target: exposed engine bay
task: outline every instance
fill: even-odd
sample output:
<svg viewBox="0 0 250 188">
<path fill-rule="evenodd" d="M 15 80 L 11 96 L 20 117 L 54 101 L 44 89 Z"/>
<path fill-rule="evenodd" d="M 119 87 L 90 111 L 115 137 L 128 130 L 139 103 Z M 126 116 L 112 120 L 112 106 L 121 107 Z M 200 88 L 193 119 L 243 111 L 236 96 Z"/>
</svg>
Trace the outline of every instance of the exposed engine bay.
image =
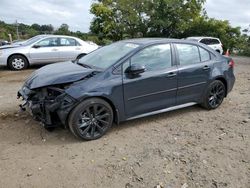
<svg viewBox="0 0 250 188">
<path fill-rule="evenodd" d="M 76 102 L 76 100 L 68 95 L 64 92 L 67 87 L 67 85 L 58 85 L 56 86 L 52 86 L 41 88 L 31 90 L 27 87 L 25 86 L 19 91 L 18 92 L 18 98 L 20 98 L 21 97 L 24 102 L 20 107 L 23 111 L 24 110 L 28 109 L 36 120 L 40 121 L 44 124 L 44 128 L 55 127 L 62 125 L 66 126 L 66 121 L 67 115 L 69 112 L 74 106 Z"/>
</svg>

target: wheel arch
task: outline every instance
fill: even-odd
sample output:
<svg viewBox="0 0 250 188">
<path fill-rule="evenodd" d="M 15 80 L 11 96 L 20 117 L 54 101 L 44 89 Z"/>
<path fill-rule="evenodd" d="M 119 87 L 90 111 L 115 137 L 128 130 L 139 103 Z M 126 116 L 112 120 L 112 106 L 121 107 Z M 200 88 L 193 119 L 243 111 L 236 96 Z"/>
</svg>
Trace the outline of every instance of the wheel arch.
<svg viewBox="0 0 250 188">
<path fill-rule="evenodd" d="M 221 76 L 217 77 L 214 79 L 217 80 L 221 81 L 224 85 L 226 90 L 226 93 L 225 98 L 227 96 L 228 92 L 228 86 L 227 82 L 225 78 Z"/>
<path fill-rule="evenodd" d="M 7 59 L 7 65 L 8 65 L 10 58 L 14 56 L 14 55 L 18 55 L 23 56 L 26 60 L 28 64 L 29 67 L 30 65 L 30 64 L 29 60 L 26 55 L 25 55 L 21 53 L 14 53 L 10 55 L 9 55 Z"/>
<path fill-rule="evenodd" d="M 80 103 L 88 99 L 94 98 L 98 98 L 103 100 L 108 103 L 111 107 L 113 112 L 113 122 L 117 124 L 119 124 L 120 120 L 119 116 L 119 112 L 118 110 L 110 99 L 104 96 L 97 96 L 99 95 L 95 96 L 94 95 L 92 96 L 88 96 L 79 101 L 77 105 L 76 106 Z M 66 123 L 67 121 L 68 123 L 69 115 L 75 107 L 73 107 L 68 114 L 66 119 Z M 67 124 L 66 126 L 68 126 Z"/>
<path fill-rule="evenodd" d="M 99 98 L 107 102 L 111 107 L 113 111 L 114 117 L 113 121 L 117 124 L 119 124 L 119 115 L 118 110 L 115 106 L 111 100 L 106 97 L 101 96 L 98 96 L 94 98 Z"/>
</svg>

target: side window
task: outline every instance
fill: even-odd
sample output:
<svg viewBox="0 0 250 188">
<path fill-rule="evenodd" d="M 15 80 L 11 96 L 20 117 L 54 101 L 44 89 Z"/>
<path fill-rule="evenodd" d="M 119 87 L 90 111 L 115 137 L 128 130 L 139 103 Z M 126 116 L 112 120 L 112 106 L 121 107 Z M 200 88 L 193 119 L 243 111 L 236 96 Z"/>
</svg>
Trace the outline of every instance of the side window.
<svg viewBox="0 0 250 188">
<path fill-rule="evenodd" d="M 77 46 L 77 43 L 75 39 L 69 38 L 60 38 L 60 45 L 63 46 Z"/>
<path fill-rule="evenodd" d="M 42 40 L 35 44 L 38 45 L 41 47 L 49 47 L 58 46 L 58 39 L 56 38 L 47 38 L 43 40 Z"/>
<path fill-rule="evenodd" d="M 210 55 L 208 51 L 204 49 L 199 47 L 200 54 L 201 60 L 202 62 L 207 61 L 211 60 L 210 59 Z"/>
<path fill-rule="evenodd" d="M 196 63 L 200 62 L 200 58 L 198 48 L 197 46 L 188 44 L 176 44 L 177 50 L 178 50 L 180 65 L 187 65 Z"/>
<path fill-rule="evenodd" d="M 136 54 L 131 58 L 131 65 L 134 64 L 138 64 L 143 65 L 146 67 L 146 71 L 151 71 L 160 70 L 168 68 L 172 66 L 171 61 L 171 48 L 170 44 L 162 44 L 160 45 L 156 45 L 148 47 L 142 50 Z"/>
</svg>

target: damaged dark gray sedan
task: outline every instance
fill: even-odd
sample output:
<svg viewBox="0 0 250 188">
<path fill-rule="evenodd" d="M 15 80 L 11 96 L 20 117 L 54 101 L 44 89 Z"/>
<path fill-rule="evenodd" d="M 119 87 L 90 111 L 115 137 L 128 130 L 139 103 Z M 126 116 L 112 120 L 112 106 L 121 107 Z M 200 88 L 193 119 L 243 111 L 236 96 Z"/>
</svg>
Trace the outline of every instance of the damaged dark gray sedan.
<svg viewBox="0 0 250 188">
<path fill-rule="evenodd" d="M 45 129 L 52 129 L 59 126 L 68 127 L 74 135 L 85 140 L 91 140 L 96 139 L 104 135 L 113 123 L 118 123 L 128 120 L 186 107 L 197 104 L 200 104 L 207 109 L 214 109 L 221 105 L 223 100 L 232 89 L 235 81 L 234 72 L 233 74 L 234 63 L 232 59 L 221 55 L 217 53 L 208 47 L 202 44 L 190 41 L 173 39 L 136 39 L 117 42 L 99 49 L 87 55 L 75 62 L 66 62 L 48 65 L 34 72 L 26 81 L 23 86 L 18 92 L 18 97 L 22 97 L 25 103 L 19 106 L 23 109 L 28 108 L 36 119 L 43 122 Z"/>
</svg>

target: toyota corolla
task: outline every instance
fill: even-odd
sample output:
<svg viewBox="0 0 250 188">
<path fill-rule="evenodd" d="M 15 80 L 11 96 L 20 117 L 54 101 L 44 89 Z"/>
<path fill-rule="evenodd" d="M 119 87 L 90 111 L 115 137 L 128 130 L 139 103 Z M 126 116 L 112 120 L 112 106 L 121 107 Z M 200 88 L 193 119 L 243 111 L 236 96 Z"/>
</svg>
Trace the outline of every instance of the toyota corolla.
<svg viewBox="0 0 250 188">
<path fill-rule="evenodd" d="M 199 104 L 208 110 L 215 109 L 220 106 L 224 99 L 232 89 L 235 81 L 234 70 L 234 62 L 231 58 L 222 56 L 203 44 L 191 41 L 172 39 L 159 39 L 137 39 L 121 41 L 103 47 L 81 58 L 75 62 L 66 62 L 49 65 L 35 71 L 26 81 L 23 86 L 18 92 L 18 97 L 22 97 L 24 102 L 20 107 L 29 110 L 37 120 L 41 121 L 46 129 L 52 129 L 58 126 L 68 127 L 74 135 L 85 140 L 93 140 L 101 137 L 109 130 L 113 123 L 119 124 L 121 122 L 142 117 Z"/>
</svg>

